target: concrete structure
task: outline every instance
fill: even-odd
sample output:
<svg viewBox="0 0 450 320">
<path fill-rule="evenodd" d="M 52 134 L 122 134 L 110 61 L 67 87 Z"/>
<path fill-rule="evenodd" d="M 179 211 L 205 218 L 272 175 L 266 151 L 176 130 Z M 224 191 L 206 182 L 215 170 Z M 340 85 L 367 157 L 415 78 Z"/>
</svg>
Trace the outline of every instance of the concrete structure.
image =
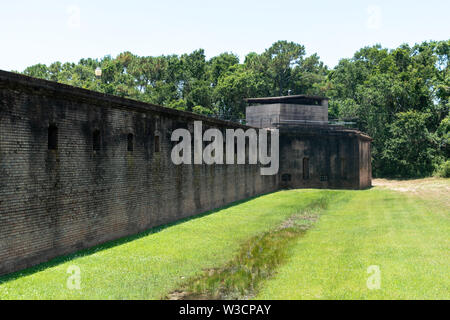
<svg viewBox="0 0 450 320">
<path fill-rule="evenodd" d="M 328 124 L 328 99 L 322 97 L 302 95 L 297 95 L 293 96 L 260 98 L 245 99 L 250 104 L 257 104 L 246 108 L 246 119 L 248 125 L 262 128 L 271 127 L 275 127 L 279 124 L 301 123 L 308 124 L 324 125 Z"/>
<path fill-rule="evenodd" d="M 249 104 L 257 104 L 246 109 L 246 117 L 249 125 L 268 128 L 276 128 L 280 130 L 280 188 L 314 188 L 363 189 L 371 186 L 371 163 L 370 146 L 371 138 L 359 131 L 338 126 L 328 125 L 328 99 L 323 97 L 300 95 L 293 96 L 246 99 Z"/>
<path fill-rule="evenodd" d="M 193 132 L 193 121 L 202 120 L 204 129 L 250 128 L 239 124 L 223 121 L 153 105 L 16 74 L 0 71 L 0 275 L 33 266 L 57 256 L 66 254 L 223 206 L 235 201 L 277 190 L 281 187 L 337 187 L 360 188 L 370 186 L 370 139 L 355 131 L 331 129 L 326 126 L 309 130 L 304 127 L 275 125 L 281 129 L 281 172 L 273 176 L 260 176 L 260 165 L 174 165 L 169 156 L 174 143 L 170 139 L 173 130 L 183 127 Z M 310 113 L 288 104 L 279 108 L 279 113 L 294 119 L 301 113 L 306 116 Z M 329 163 L 338 163 L 344 156 L 347 180 L 341 179 Z M 309 157 L 309 179 L 302 180 L 301 165 Z M 331 169 L 326 183 L 316 178 Z M 325 119 L 322 111 L 311 119 Z M 360 174 L 364 169 L 367 176 Z"/>
</svg>

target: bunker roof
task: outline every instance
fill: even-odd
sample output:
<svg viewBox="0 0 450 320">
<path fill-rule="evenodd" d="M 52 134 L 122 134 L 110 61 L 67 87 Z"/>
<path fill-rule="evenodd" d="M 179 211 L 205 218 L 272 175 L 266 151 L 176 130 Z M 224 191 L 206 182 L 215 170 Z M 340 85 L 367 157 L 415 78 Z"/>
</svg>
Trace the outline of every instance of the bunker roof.
<svg viewBox="0 0 450 320">
<path fill-rule="evenodd" d="M 244 99 L 247 103 L 252 104 L 273 104 L 277 103 L 292 104 L 298 104 L 317 105 L 321 105 L 322 101 L 329 100 L 327 97 L 317 96 L 311 95 L 307 95 L 301 94 L 303 95 L 294 95 L 284 96 L 272 97 L 250 98 Z"/>
</svg>

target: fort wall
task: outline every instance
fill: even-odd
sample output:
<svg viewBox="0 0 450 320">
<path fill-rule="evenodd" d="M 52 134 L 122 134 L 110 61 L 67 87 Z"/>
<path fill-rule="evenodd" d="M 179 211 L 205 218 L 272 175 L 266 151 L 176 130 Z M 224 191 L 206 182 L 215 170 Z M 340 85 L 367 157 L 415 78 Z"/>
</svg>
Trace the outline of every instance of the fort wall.
<svg viewBox="0 0 450 320">
<path fill-rule="evenodd" d="M 369 187 L 371 183 L 371 177 L 367 176 L 370 168 L 370 156 L 367 152 L 370 148 L 370 138 L 354 130 L 324 126 L 296 126 L 298 127 L 280 128 L 280 149 L 280 186 L 286 188 L 316 188 L 339 189 L 363 189 Z M 365 155 L 360 155 L 360 148 L 364 151 Z"/>
<path fill-rule="evenodd" d="M 310 188 L 363 189 L 371 186 L 371 161 L 370 146 L 371 138 L 356 130 L 328 125 L 327 99 L 302 95 L 253 99 L 253 103 L 267 103 L 247 108 L 247 121 L 255 127 L 279 128 L 280 168 L 278 175 L 261 176 L 261 165 L 205 165 L 189 164 L 174 165 L 171 160 L 171 151 L 176 142 L 171 141 L 172 132 L 182 127 L 194 134 L 194 121 L 202 121 L 203 132 L 210 128 L 218 128 L 225 135 L 225 129 L 247 129 L 251 127 L 181 111 L 12 73 L 0 71 L 0 275 L 23 269 L 54 258 L 191 216 L 251 197 L 285 188 Z"/>
<path fill-rule="evenodd" d="M 185 128 L 193 132 L 193 122 L 199 120 L 203 122 L 203 129 L 248 128 L 239 124 L 217 120 L 171 109 L 55 83 L 0 71 L 0 275 L 26 268 L 60 255 L 66 254 L 210 210 L 233 202 L 278 189 L 278 176 L 261 176 L 259 165 L 175 165 L 171 162 L 170 153 L 174 143 L 170 140 L 172 131 L 178 128 Z"/>
</svg>

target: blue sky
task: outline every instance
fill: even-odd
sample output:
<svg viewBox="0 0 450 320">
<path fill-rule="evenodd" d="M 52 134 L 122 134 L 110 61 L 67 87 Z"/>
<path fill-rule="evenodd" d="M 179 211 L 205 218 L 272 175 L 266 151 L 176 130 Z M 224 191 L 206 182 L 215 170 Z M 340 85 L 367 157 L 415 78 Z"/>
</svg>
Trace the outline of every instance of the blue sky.
<svg viewBox="0 0 450 320">
<path fill-rule="evenodd" d="M 115 56 L 125 50 L 141 55 L 182 54 L 204 47 L 208 58 L 226 51 L 234 52 L 243 59 L 247 53 L 254 51 L 259 53 L 278 40 L 290 40 L 305 45 L 308 54 L 317 53 L 328 66 L 333 67 L 341 58 L 350 57 L 361 47 L 380 43 L 385 47 L 393 48 L 403 43 L 413 44 L 427 40 L 445 40 L 450 38 L 450 0 L 409 1 L 401 0 L 379 1 L 363 1 L 349 0 L 333 1 L 251 0 L 203 1 L 198 0 L 182 1 L 163 0 L 155 1 L 93 1 L 74 0 L 70 1 L 23 1 L 2 1 L 0 8 L 0 69 L 22 71 L 25 67 L 38 63 L 50 63 L 56 61 L 75 62 L 84 57 L 100 58 L 108 54 Z"/>
</svg>

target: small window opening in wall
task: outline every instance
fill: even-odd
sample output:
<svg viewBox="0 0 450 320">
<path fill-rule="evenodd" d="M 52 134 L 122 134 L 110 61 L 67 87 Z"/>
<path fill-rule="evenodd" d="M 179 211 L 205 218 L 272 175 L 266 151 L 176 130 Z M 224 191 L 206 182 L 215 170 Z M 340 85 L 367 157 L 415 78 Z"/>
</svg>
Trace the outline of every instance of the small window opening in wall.
<svg viewBox="0 0 450 320">
<path fill-rule="evenodd" d="M 128 144 L 127 149 L 129 152 L 133 152 L 133 149 L 134 137 L 132 133 L 130 133 L 129 135 L 128 133 L 127 140 Z"/>
<path fill-rule="evenodd" d="M 155 138 L 154 151 L 158 153 L 159 151 L 160 153 L 160 139 L 159 135 L 156 135 Z"/>
<path fill-rule="evenodd" d="M 51 150 L 57 150 L 58 142 L 58 128 L 55 126 L 57 125 L 50 125 L 48 128 L 48 149 Z"/>
<path fill-rule="evenodd" d="M 303 179 L 307 180 L 307 178 L 308 180 L 310 176 L 309 167 L 309 158 L 303 158 Z"/>
<path fill-rule="evenodd" d="M 344 179 L 346 179 L 346 160 L 345 158 L 341 158 L 341 177 Z"/>
<path fill-rule="evenodd" d="M 93 150 L 96 151 L 100 151 L 101 141 L 100 131 L 98 130 L 94 130 L 93 133 Z"/>
<path fill-rule="evenodd" d="M 320 175 L 320 181 L 328 181 L 328 176 L 326 175 Z"/>
</svg>

